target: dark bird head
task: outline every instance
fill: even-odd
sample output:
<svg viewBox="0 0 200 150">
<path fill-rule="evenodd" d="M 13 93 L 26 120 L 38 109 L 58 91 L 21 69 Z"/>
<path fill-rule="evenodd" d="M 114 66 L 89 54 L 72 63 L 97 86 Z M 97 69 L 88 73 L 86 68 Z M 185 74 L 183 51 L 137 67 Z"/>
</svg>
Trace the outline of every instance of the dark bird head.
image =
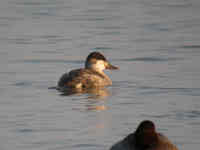
<svg viewBox="0 0 200 150">
<path fill-rule="evenodd" d="M 85 68 L 89 68 L 93 69 L 97 71 L 103 71 L 105 69 L 109 69 L 111 70 L 118 69 L 118 67 L 111 65 L 103 55 L 99 52 L 93 52 L 89 54 L 86 60 L 85 64 Z"/>
<path fill-rule="evenodd" d="M 155 145 L 158 141 L 158 134 L 156 133 L 156 129 L 154 123 L 152 121 L 146 120 L 144 121 L 142 121 L 139 125 L 135 132 L 135 143 L 136 147 L 141 148 L 139 149 L 146 150 L 144 149 L 149 148 Z"/>
</svg>

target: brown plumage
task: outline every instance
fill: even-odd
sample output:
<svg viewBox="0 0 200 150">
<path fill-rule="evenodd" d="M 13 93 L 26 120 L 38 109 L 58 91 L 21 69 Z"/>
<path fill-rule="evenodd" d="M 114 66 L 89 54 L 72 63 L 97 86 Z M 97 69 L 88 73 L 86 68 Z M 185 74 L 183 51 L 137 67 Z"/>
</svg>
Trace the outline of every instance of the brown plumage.
<svg viewBox="0 0 200 150">
<path fill-rule="evenodd" d="M 155 126 L 153 122 L 151 121 L 146 120 L 140 123 L 140 124 L 134 133 L 132 133 L 122 140 L 112 146 L 110 150 L 178 150 L 176 146 L 170 142 L 168 138 L 161 134 L 156 132 Z"/>
<path fill-rule="evenodd" d="M 85 89 L 101 87 L 107 86 L 112 84 L 112 82 L 108 76 L 102 71 L 105 69 L 110 69 L 110 70 L 114 69 L 118 69 L 118 68 L 110 64 L 102 54 L 98 52 L 91 52 L 86 59 L 85 66 L 85 68 L 77 69 L 71 71 L 62 75 L 58 82 L 58 89 Z"/>
<path fill-rule="evenodd" d="M 61 87 L 75 88 L 79 88 L 80 85 L 81 87 L 82 88 L 87 88 L 98 87 L 99 85 L 104 86 L 106 86 L 106 84 L 104 84 L 104 80 L 106 80 L 104 76 L 100 74 L 99 73 L 89 69 L 75 69 L 77 70 L 73 70 L 68 73 L 64 74 L 60 79 L 58 83 L 58 86 Z M 92 78 L 91 76 L 92 73 Z"/>
</svg>

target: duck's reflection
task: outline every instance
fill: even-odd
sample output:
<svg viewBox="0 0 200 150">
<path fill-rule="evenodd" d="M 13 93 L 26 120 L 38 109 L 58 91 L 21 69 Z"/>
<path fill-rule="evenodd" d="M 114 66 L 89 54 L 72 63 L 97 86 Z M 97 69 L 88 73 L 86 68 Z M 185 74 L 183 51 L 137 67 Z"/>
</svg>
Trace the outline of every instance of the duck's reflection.
<svg viewBox="0 0 200 150">
<path fill-rule="evenodd" d="M 88 95 L 89 94 L 88 98 L 91 99 L 104 99 L 111 95 L 110 91 L 106 88 L 99 88 L 97 89 L 93 89 L 87 90 Z"/>
<path fill-rule="evenodd" d="M 106 88 L 101 88 L 85 89 L 70 89 L 64 88 L 66 89 L 59 89 L 60 93 L 61 91 L 61 96 L 68 96 L 75 95 L 86 94 L 90 95 L 88 97 L 88 99 L 102 99 L 107 97 L 111 95 L 110 91 Z"/>
<path fill-rule="evenodd" d="M 92 88 L 94 89 L 89 89 L 85 90 L 81 89 L 73 89 L 75 90 L 69 89 L 62 89 L 62 91 L 58 90 L 60 91 L 62 96 L 80 95 L 81 95 L 85 94 L 87 97 L 86 99 L 87 101 L 85 105 L 85 109 L 83 110 L 90 111 L 99 111 L 106 110 L 107 108 L 104 103 L 106 102 L 104 101 L 107 97 L 111 95 L 111 92 L 106 88 Z M 81 108 L 76 108 L 74 109 L 78 109 L 82 110 Z"/>
</svg>

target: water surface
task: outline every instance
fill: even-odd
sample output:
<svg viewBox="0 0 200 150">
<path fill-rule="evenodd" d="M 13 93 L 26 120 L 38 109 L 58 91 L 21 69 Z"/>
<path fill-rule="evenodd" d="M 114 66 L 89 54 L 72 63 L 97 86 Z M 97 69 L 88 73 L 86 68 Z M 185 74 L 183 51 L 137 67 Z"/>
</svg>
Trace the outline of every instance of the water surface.
<svg viewBox="0 0 200 150">
<path fill-rule="evenodd" d="M 200 17 L 199 13 L 200 1 L 196 0 L 134 0 L 100 0 L 70 0 L 66 1 L 62 0 L 1 0 L 0 5 L 0 93 L 1 97 L 0 102 L 0 150 L 7 150 L 97 150 L 108 149 L 113 144 L 135 130 L 140 121 L 147 119 L 154 121 L 159 131 L 165 133 L 181 150 L 198 150 L 200 145 L 200 66 L 200 29 Z M 48 88 L 56 85 L 59 78 L 63 73 L 75 68 L 83 67 L 86 56 L 93 51 L 101 51 L 114 65 L 119 66 L 120 71 L 106 72 L 113 79 L 113 85 L 97 94 L 81 94 L 66 96 L 53 89 Z"/>
</svg>

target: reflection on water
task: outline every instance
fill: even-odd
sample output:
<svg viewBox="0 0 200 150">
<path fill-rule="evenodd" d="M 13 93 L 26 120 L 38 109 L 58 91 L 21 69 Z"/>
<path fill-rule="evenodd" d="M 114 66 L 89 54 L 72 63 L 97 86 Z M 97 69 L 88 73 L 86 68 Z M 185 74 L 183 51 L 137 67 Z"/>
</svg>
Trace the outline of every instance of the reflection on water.
<svg viewBox="0 0 200 150">
<path fill-rule="evenodd" d="M 111 95 L 111 92 L 106 88 L 101 88 L 97 89 L 93 89 L 87 90 L 87 92 L 89 95 L 89 97 L 87 98 L 92 99 L 104 99 Z"/>
<path fill-rule="evenodd" d="M 94 106 L 87 105 L 89 106 L 87 106 L 89 111 L 92 110 L 99 111 L 106 110 L 108 108 L 104 105 Z"/>
<path fill-rule="evenodd" d="M 99 88 L 85 89 L 80 88 L 74 89 L 65 88 L 63 89 L 59 89 L 59 92 L 60 90 L 62 96 L 68 96 L 76 94 L 77 95 L 84 94 L 88 94 L 88 96 L 89 94 L 88 99 L 102 99 L 107 97 L 111 95 L 109 94 L 111 94 L 107 88 L 101 87 L 103 88 Z"/>
<path fill-rule="evenodd" d="M 107 106 L 104 104 L 104 100 L 105 102 L 110 95 L 111 97 L 111 93 L 107 88 L 103 87 L 101 88 L 83 89 L 70 89 L 66 88 L 58 91 L 62 94 L 59 95 L 66 97 L 64 96 L 77 96 L 86 95 L 87 102 L 85 104 L 84 108 L 83 108 L 79 106 L 72 109 L 74 110 L 84 111 L 82 110 L 90 111 L 100 111 L 107 110 Z M 49 89 L 57 89 L 53 87 L 52 87 Z"/>
</svg>

